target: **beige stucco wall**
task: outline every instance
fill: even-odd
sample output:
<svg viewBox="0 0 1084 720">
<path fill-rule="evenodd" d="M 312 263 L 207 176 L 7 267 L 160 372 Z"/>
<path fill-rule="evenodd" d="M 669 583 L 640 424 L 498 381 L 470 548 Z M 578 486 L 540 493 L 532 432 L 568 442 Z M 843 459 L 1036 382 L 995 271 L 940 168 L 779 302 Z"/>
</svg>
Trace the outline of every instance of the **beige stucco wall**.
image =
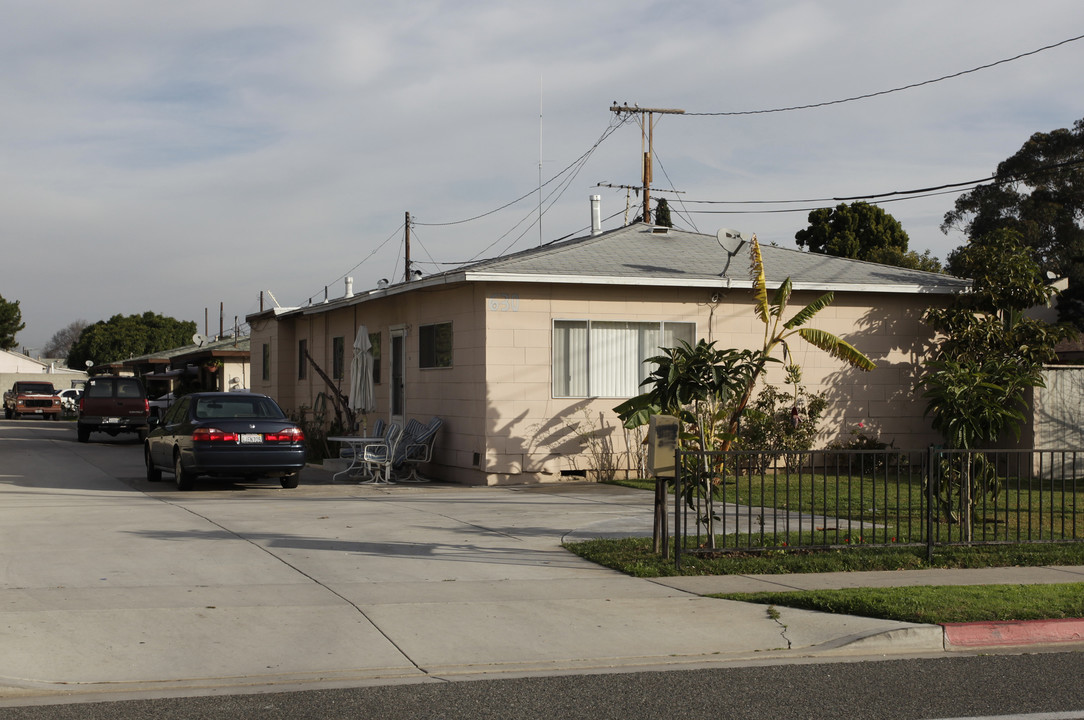
<svg viewBox="0 0 1084 720">
<path fill-rule="evenodd" d="M 478 283 L 426 288 L 387 297 L 341 300 L 278 319 L 252 318 L 252 390 L 270 393 L 290 412 L 311 405 L 325 384 L 311 369 L 304 380 L 298 380 L 297 341 L 306 338 L 311 355 L 331 375 L 333 337 L 344 337 L 345 369 L 341 387 L 347 391 L 352 342 L 360 323 L 381 334 L 380 382 L 375 386 L 378 410 L 372 418 L 389 415 L 390 329 L 399 328 L 405 333 L 406 416 L 424 421 L 436 414 L 446 421 L 435 447 L 433 474 L 451 481 L 480 484 L 547 481 L 590 468 L 590 460 L 581 452 L 581 434 L 600 432 L 625 464 L 634 461 L 640 437 L 623 432 L 612 408 L 626 398 L 553 398 L 551 379 L 552 321 L 558 319 L 665 321 L 695 322 L 698 337 L 717 342 L 719 348 L 760 348 L 765 330 L 753 313 L 750 290 L 714 292 L 708 290 L 514 283 Z M 879 365 L 871 374 L 851 369 L 796 337 L 790 342 L 791 360 L 803 366 L 803 380 L 810 392 L 826 391 L 830 402 L 821 443 L 846 438 L 861 423 L 864 431 L 900 448 L 924 447 L 938 439 L 922 416 L 924 406 L 913 389 L 929 333 L 919 318 L 927 304 L 944 301 L 936 296 L 903 296 L 877 293 L 837 294 L 834 303 L 819 313 L 809 325 L 842 336 Z M 453 367 L 422 370 L 418 366 L 418 325 L 450 321 L 453 326 Z M 820 293 L 795 293 L 786 318 Z M 271 378 L 262 380 L 262 346 L 266 343 L 271 351 Z M 782 370 L 773 368 L 766 380 L 779 382 Z"/>
<path fill-rule="evenodd" d="M 634 458 L 639 436 L 624 432 L 612 408 L 626 398 L 553 398 L 551 382 L 551 331 L 553 319 L 676 321 L 696 323 L 698 337 L 717 342 L 717 348 L 760 348 L 764 340 L 764 325 L 754 316 L 751 295 L 746 289 L 718 295 L 715 304 L 710 291 L 645 288 L 553 286 L 507 284 L 487 287 L 487 448 L 485 469 L 497 481 L 523 473 L 543 480 L 590 467 L 590 460 L 582 454 L 579 436 L 586 432 L 603 433 L 624 464 Z M 810 326 L 839 335 L 873 359 L 879 367 L 870 373 L 852 369 L 797 337 L 789 341 L 790 360 L 802 366 L 804 383 L 811 392 L 827 391 L 829 402 L 820 443 L 849 439 L 853 430 L 878 437 L 901 448 L 922 448 L 938 439 L 922 416 L 925 407 L 913 389 L 929 333 L 920 318 L 928 298 L 867 293 L 836 296 L 834 303 L 817 314 Z M 795 293 L 786 319 L 820 293 Z M 782 378 L 781 364 L 767 374 L 765 381 L 779 382 Z"/>
<path fill-rule="evenodd" d="M 483 301 L 472 286 L 457 286 L 383 298 L 334 302 L 325 307 L 315 307 L 279 320 L 263 319 L 252 322 L 252 390 L 273 395 L 288 412 L 298 414 L 304 408 L 312 408 L 319 393 L 328 391 L 325 381 L 310 367 L 302 380 L 298 378 L 298 341 L 306 339 L 310 355 L 329 377 L 333 376 L 333 338 L 344 338 L 344 377 L 332 379 L 344 394 L 348 394 L 352 346 L 359 326 L 364 324 L 370 333 L 380 333 L 380 381 L 374 385 L 377 410 L 365 419 L 370 428 L 377 417 L 390 418 L 391 367 L 391 331 L 404 333 L 404 354 L 405 417 L 425 422 L 435 414 L 445 421 L 434 449 L 434 465 L 441 468 L 441 477 L 462 482 L 479 482 L 478 471 L 486 454 L 484 382 L 485 336 L 480 309 Z M 418 326 L 446 322 L 453 323 L 453 351 L 452 368 L 419 369 Z M 266 343 L 271 348 L 271 378 L 264 382 L 261 369 L 262 347 Z"/>
</svg>

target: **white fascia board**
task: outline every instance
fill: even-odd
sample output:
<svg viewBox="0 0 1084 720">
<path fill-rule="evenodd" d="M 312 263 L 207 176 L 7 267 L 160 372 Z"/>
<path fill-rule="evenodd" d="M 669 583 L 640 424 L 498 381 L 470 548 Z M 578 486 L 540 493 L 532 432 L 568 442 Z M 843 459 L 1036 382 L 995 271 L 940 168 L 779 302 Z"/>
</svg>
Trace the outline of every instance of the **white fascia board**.
<svg viewBox="0 0 1084 720">
<path fill-rule="evenodd" d="M 753 283 L 749 279 L 736 280 L 722 277 L 716 278 L 669 278 L 596 276 L 551 275 L 504 273 L 473 273 L 469 271 L 464 273 L 463 280 L 473 282 L 547 283 L 558 284 L 647 286 L 664 287 L 725 289 L 752 289 Z M 792 289 L 796 291 L 919 294 L 952 294 L 964 289 L 940 286 L 929 286 L 911 283 L 898 285 L 833 283 L 827 284 L 792 282 Z M 769 285 L 769 290 L 774 290 L 776 286 Z"/>
</svg>

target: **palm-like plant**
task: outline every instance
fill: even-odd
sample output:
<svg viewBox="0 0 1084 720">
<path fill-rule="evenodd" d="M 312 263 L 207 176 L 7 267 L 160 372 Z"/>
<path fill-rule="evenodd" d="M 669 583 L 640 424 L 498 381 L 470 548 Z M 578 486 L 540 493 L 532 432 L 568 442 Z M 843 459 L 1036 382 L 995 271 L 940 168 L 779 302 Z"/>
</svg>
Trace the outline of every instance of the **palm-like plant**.
<svg viewBox="0 0 1084 720">
<path fill-rule="evenodd" d="M 640 385 L 651 389 L 613 408 L 627 428 L 646 425 L 651 414 L 665 413 L 677 416 L 700 431 L 690 435 L 720 440 L 724 451 L 729 449 L 738 432 L 741 416 L 745 411 L 757 382 L 770 362 L 781 362 L 771 356 L 782 346 L 785 354 L 789 354 L 789 340 L 797 336 L 853 367 L 866 371 L 874 370 L 875 364 L 850 344 L 829 332 L 804 326 L 818 313 L 834 301 L 834 293 L 826 293 L 801 309 L 788 320 L 783 319 L 794 287 L 788 276 L 769 302 L 763 262 L 758 242 L 754 234 L 750 246 L 755 313 L 764 326 L 763 346 L 758 350 L 716 350 L 713 343 L 701 340 L 695 347 L 682 342 L 678 348 L 662 348 L 663 354 L 648 359 L 656 367 Z M 721 409 L 728 411 L 721 430 L 713 431 L 703 423 Z"/>
<path fill-rule="evenodd" d="M 750 272 L 753 280 L 754 312 L 764 326 L 763 347 L 756 353 L 757 361 L 748 376 L 746 384 L 732 412 L 722 449 L 727 451 L 737 434 L 741 417 L 745 411 L 756 383 L 777 349 L 782 346 L 785 354 L 789 354 L 788 341 L 795 335 L 852 367 L 865 371 L 872 371 L 876 364 L 850 344 L 830 332 L 805 326 L 816 314 L 833 302 L 835 293 L 827 292 L 804 307 L 787 320 L 783 320 L 793 289 L 791 278 L 787 277 L 769 301 L 763 261 L 758 241 L 754 234 L 750 243 L 751 265 Z"/>
</svg>

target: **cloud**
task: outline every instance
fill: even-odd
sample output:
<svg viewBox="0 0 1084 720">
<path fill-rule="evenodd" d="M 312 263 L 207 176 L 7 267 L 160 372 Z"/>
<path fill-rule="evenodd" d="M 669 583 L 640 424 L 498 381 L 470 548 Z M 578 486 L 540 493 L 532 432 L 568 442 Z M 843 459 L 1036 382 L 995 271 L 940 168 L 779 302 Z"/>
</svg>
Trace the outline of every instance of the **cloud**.
<svg viewBox="0 0 1084 720">
<path fill-rule="evenodd" d="M 1073 0 L 1045 3 L 1042 12 L 1009 0 L 961 0 L 951 6 L 929 0 L 893 4 L 788 0 L 783 2 L 485 2 L 196 2 L 162 5 L 106 0 L 94 5 L 34 3 L 11 8 L 0 31 L 0 63 L 17 71 L 0 75 L 0 204 L 7 247 L 18 247 L 19 261 L 0 268 L 0 294 L 20 303 L 27 326 L 18 341 L 35 348 L 74 319 L 94 320 L 151 310 L 201 323 L 223 301 L 228 319 L 258 310 L 259 291 L 271 289 L 283 304 L 302 304 L 350 271 L 359 289 L 402 271 L 400 226 L 407 211 L 416 219 L 415 254 L 432 268 L 568 235 L 589 224 L 588 195 L 599 192 L 612 227 L 638 199 L 595 183 L 635 185 L 640 181 L 641 128 L 629 122 L 600 144 L 535 227 L 539 162 L 547 180 L 590 150 L 614 120 L 612 101 L 685 109 L 689 115 L 656 117 L 656 187 L 682 190 L 672 203 L 679 223 L 713 233 L 719 226 L 739 227 L 789 247 L 805 213 L 682 214 L 681 200 L 809 199 L 912 188 L 983 177 L 1035 132 L 1069 126 L 1084 113 L 1074 92 L 1082 42 L 964 77 L 873 99 L 804 111 L 738 116 L 693 115 L 788 107 L 876 92 L 971 68 L 1067 38 L 1084 17 L 1084 8 Z M 951 195 L 884 205 L 909 231 L 913 248 L 943 256 L 961 238 L 943 237 L 937 226 L 955 197 Z M 473 223 L 438 225 L 486 213 L 523 195 L 523 202 Z M 51 268 L 49 293 L 26 266 Z"/>
</svg>

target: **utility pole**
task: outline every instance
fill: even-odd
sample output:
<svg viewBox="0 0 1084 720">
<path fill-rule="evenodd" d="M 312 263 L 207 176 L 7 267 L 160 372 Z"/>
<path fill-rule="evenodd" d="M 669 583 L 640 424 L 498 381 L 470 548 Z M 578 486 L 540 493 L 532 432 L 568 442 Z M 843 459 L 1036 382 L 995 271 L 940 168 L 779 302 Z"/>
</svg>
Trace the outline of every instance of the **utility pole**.
<svg viewBox="0 0 1084 720">
<path fill-rule="evenodd" d="M 411 274 L 410 237 L 410 215 L 409 211 L 405 213 L 405 237 L 404 241 L 405 251 L 405 274 L 404 281 L 408 282 L 412 279 Z"/>
<path fill-rule="evenodd" d="M 622 113 L 639 114 L 642 133 L 643 171 L 643 222 L 651 223 L 650 198 L 650 186 L 652 179 L 652 166 L 654 114 L 685 114 L 684 109 L 642 108 L 638 106 L 619 105 L 615 102 L 609 109 L 620 116 Z M 647 116 L 646 125 L 643 117 L 645 113 Z"/>
</svg>

